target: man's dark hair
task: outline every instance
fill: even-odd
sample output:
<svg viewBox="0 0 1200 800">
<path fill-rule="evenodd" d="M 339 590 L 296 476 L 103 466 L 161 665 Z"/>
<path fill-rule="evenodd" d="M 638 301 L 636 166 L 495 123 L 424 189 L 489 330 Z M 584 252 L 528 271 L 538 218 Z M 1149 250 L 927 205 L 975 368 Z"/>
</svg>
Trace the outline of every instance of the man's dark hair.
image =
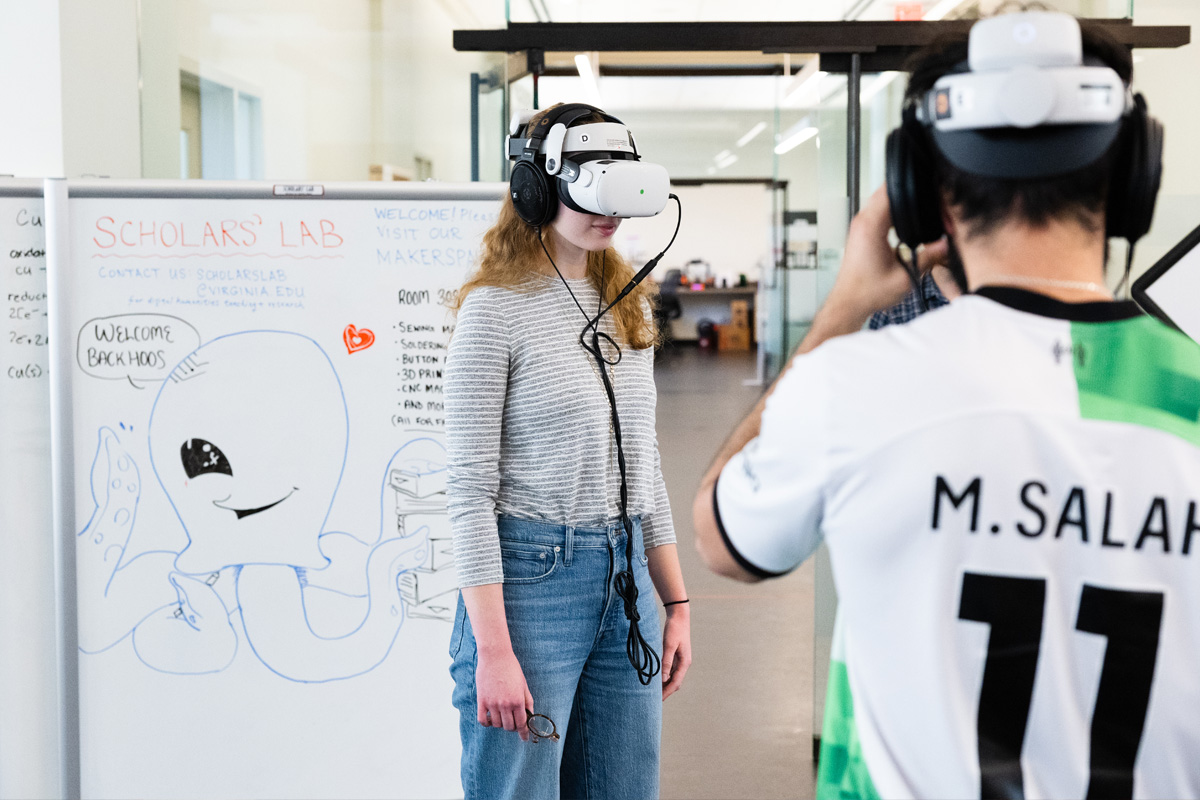
<svg viewBox="0 0 1200 800">
<path fill-rule="evenodd" d="M 951 205 L 957 208 L 971 235 L 985 235 L 1005 220 L 1014 217 L 1034 226 L 1042 226 L 1054 219 L 1073 219 L 1090 231 L 1104 230 L 1103 219 L 1116 144 L 1097 162 L 1077 171 L 1046 179 L 1008 179 L 985 177 L 967 173 L 951 165 L 930 142 L 937 170 L 937 181 Z M 912 55 L 905 67 L 911 73 L 905 96 L 906 103 L 920 100 L 944 74 L 966 69 L 968 51 L 966 38 L 942 38 Z M 1101 23 L 1080 20 L 1084 63 L 1099 63 L 1112 68 L 1127 86 L 1132 80 L 1132 60 L 1129 50 L 1110 35 Z M 1020 135 L 1019 131 L 1005 135 Z"/>
</svg>

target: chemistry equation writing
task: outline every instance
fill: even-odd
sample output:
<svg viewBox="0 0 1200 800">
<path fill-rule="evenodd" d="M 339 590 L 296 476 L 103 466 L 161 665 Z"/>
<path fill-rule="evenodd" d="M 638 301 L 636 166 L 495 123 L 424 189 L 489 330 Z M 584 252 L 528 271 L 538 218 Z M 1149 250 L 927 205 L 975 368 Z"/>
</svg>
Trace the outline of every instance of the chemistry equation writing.
<svg viewBox="0 0 1200 800">
<path fill-rule="evenodd" d="M 8 331 L 8 345 L 14 348 L 21 348 L 22 355 L 17 355 L 17 350 L 12 353 L 14 363 L 7 363 L 4 374 L 10 380 L 37 380 L 46 377 L 45 352 L 48 347 L 46 292 L 42 290 L 23 290 L 7 292 L 7 312 L 5 316 L 12 326 Z M 31 276 L 33 271 L 31 266 L 25 275 Z M 35 360 L 26 362 L 27 357 Z"/>
<path fill-rule="evenodd" d="M 37 317 L 43 317 L 47 316 L 47 312 L 40 307 L 34 307 L 21 305 L 9 306 L 8 319 L 16 321 L 29 321 Z"/>
<path fill-rule="evenodd" d="M 9 343 L 16 346 L 23 346 L 44 347 L 48 346 L 48 335 L 40 333 L 31 334 L 10 330 L 9 333 Z"/>
<path fill-rule="evenodd" d="M 18 227 L 44 227 L 43 217 L 40 212 L 31 211 L 29 208 L 21 208 L 17 210 L 15 217 L 15 222 Z"/>
<path fill-rule="evenodd" d="M 14 365 L 8 367 L 5 374 L 8 379 L 13 380 L 40 379 L 45 376 L 46 372 L 45 368 L 39 364 L 31 363 L 23 365 Z"/>
<path fill-rule="evenodd" d="M 8 258 L 22 263 L 15 264 L 13 268 L 13 274 L 19 277 L 31 277 L 37 272 L 45 272 L 45 248 L 33 247 L 24 249 L 10 249 Z M 42 263 L 24 263 L 29 261 L 40 262 Z"/>
<path fill-rule="evenodd" d="M 7 252 L 13 274 L 11 290 L 6 292 L 3 316 L 9 323 L 6 340 L 1 340 L 8 349 L 5 355 L 2 374 L 10 381 L 39 381 L 47 378 L 48 320 L 47 295 L 44 287 L 45 259 L 46 253 L 41 230 L 44 226 L 41 214 L 24 207 L 17 210 L 14 220 L 24 241 L 9 242 Z"/>
</svg>

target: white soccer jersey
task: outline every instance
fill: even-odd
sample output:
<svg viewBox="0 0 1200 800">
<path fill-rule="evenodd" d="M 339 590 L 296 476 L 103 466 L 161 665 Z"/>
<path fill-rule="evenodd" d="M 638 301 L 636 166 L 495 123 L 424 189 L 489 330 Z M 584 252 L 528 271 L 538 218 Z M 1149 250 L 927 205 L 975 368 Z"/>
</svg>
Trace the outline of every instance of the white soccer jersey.
<svg viewBox="0 0 1200 800">
<path fill-rule="evenodd" d="M 818 797 L 1200 797 L 1200 346 L 1122 303 L 1066 304 L 1016 289 L 985 289 L 910 324 L 839 338 L 796 360 L 767 403 L 760 435 L 724 467 L 715 492 L 716 515 L 727 545 L 743 566 L 761 574 L 781 574 L 801 564 L 823 538 L 829 545 L 841 606 L 823 738 Z"/>
</svg>

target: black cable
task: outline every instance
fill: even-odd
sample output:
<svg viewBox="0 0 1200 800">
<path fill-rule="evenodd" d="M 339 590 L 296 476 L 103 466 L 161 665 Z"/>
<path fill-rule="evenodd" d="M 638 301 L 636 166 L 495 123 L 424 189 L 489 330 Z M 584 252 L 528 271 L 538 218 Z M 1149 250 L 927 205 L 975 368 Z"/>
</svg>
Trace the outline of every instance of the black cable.
<svg viewBox="0 0 1200 800">
<path fill-rule="evenodd" d="M 911 260 L 907 261 L 902 257 L 898 243 L 893 254 L 904 269 L 917 296 L 921 314 L 930 311 L 924 292 L 922 278 L 919 271 L 918 252 L 916 248 L 910 248 Z"/>
<path fill-rule="evenodd" d="M 1130 243 L 1127 249 L 1124 273 L 1121 281 L 1114 290 L 1114 300 L 1118 297 L 1122 290 L 1124 290 L 1126 299 L 1130 298 L 1131 285 L 1129 285 L 1134 254 L 1134 244 Z"/>
<path fill-rule="evenodd" d="M 602 253 L 602 270 L 599 290 L 598 313 L 590 319 L 546 248 L 540 226 L 537 231 L 539 242 L 574 302 L 588 322 L 580 335 L 580 344 L 595 359 L 609 404 L 620 478 L 619 500 L 621 524 L 626 534 L 626 567 L 614 575 L 614 587 L 623 604 L 624 613 L 630 625 L 627 641 L 627 657 L 634 668 L 642 685 L 648 685 L 661 669 L 661 660 L 658 654 L 645 639 L 640 630 L 640 614 L 637 608 L 639 592 L 633 572 L 633 549 L 634 527 L 628 511 L 628 491 L 627 470 L 615 391 L 606 367 L 620 363 L 622 350 L 611 336 L 598 328 L 601 318 L 635 288 L 654 268 L 673 243 L 679 231 L 682 213 L 681 202 L 676 195 L 670 193 L 669 198 L 675 200 L 679 212 L 675 230 L 668 245 L 641 269 L 607 306 L 602 307 L 605 287 L 603 281 L 606 264 Z M 602 337 L 615 347 L 616 357 L 611 362 L 604 356 L 601 345 Z M 591 333 L 590 347 L 584 338 L 590 329 Z"/>
<path fill-rule="evenodd" d="M 653 258 L 648 261 L 643 267 L 617 295 L 595 318 L 591 319 L 580 335 L 580 343 L 587 349 L 584 339 L 588 329 L 596 327 L 603 316 L 647 277 L 656 266 L 675 241 L 681 224 L 682 211 L 680 199 L 672 192 L 668 197 L 676 202 L 678 211 L 677 216 L 677 223 L 671 238 L 665 248 Z M 614 346 L 617 352 L 616 360 L 607 363 L 614 365 L 620 362 L 621 350 L 611 338 L 601 331 L 601 336 L 608 339 Z"/>
</svg>

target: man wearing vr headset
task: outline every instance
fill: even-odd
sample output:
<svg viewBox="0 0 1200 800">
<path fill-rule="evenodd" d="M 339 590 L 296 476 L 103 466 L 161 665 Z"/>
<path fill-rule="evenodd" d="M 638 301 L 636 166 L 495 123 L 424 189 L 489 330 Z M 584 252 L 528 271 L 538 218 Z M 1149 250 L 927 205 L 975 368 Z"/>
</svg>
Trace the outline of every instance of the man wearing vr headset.
<svg viewBox="0 0 1200 800">
<path fill-rule="evenodd" d="M 457 295 L 457 323 L 447 356 L 445 397 L 448 456 L 448 502 L 461 594 L 450 651 L 463 746 L 461 773 L 467 798 L 657 798 L 662 701 L 680 687 L 690 662 L 689 612 L 655 434 L 654 329 L 647 287 L 639 285 L 657 258 L 636 275 L 611 244 L 621 218 L 656 215 L 668 204 L 669 180 L 663 167 L 640 160 L 630 132 L 618 119 L 584 104 L 566 104 L 513 120 L 509 151 L 516 163 L 497 223 L 484 235 L 482 263 Z M 655 589 L 666 607 L 667 622 L 660 638 Z"/>
<path fill-rule="evenodd" d="M 817 797 L 1200 797 L 1200 683 L 1192 673 L 1200 653 L 1200 588 L 1194 564 L 1200 531 L 1200 347 L 1110 295 L 1103 276 L 1108 235 L 1135 241 L 1149 226 L 1160 173 L 1162 129 L 1128 88 L 1132 70 L 1128 51 L 1065 14 L 1033 12 L 1000 16 L 975 23 L 968 43 L 944 43 L 916 55 L 901 127 L 888 138 L 888 187 L 875 194 L 852 223 L 842 273 L 799 356 L 725 446 L 698 491 L 694 511 L 698 548 L 713 570 L 749 582 L 790 572 L 825 541 L 830 550 L 840 603 L 823 733 Z M 869 315 L 902 297 L 909 282 L 886 241 L 889 215 L 900 239 L 914 249 L 947 233 L 972 293 L 910 324 L 859 334 Z"/>
</svg>

